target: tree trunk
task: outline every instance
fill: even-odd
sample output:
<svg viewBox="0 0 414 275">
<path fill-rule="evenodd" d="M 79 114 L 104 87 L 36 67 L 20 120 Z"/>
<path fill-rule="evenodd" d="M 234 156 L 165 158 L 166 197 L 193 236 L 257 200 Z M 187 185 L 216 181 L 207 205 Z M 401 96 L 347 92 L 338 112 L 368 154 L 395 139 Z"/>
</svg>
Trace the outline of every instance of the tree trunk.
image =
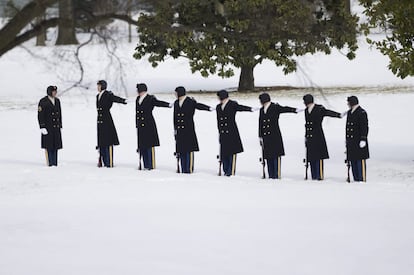
<svg viewBox="0 0 414 275">
<path fill-rule="evenodd" d="M 252 65 L 245 65 L 241 66 L 241 72 L 239 82 L 238 91 L 253 91 L 255 86 L 254 85 L 254 74 L 253 76 L 254 66 Z"/>
<path fill-rule="evenodd" d="M 45 46 L 46 44 L 46 29 L 42 28 L 41 32 L 37 35 L 36 40 L 36 46 Z M 37 17 L 36 20 L 36 25 L 40 25 L 43 20 L 43 17 Z"/>
<path fill-rule="evenodd" d="M 79 44 L 76 37 L 75 30 L 74 9 L 74 5 L 73 0 L 59 0 L 59 16 L 60 20 L 58 30 L 58 37 L 55 45 L 62 45 Z"/>
</svg>

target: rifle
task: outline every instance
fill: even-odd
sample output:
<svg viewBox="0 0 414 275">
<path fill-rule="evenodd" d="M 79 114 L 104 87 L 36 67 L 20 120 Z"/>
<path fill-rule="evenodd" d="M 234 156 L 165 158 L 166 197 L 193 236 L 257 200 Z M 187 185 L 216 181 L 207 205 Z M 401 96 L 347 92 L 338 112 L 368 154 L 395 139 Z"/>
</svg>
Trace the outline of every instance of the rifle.
<svg viewBox="0 0 414 275">
<path fill-rule="evenodd" d="M 220 155 L 217 155 L 217 158 L 219 163 L 219 167 L 218 176 L 220 176 L 223 174 L 221 173 L 222 167 L 222 161 Z"/>
<path fill-rule="evenodd" d="M 347 168 L 347 182 L 350 183 L 350 169 L 351 165 L 349 160 L 345 160 L 345 161 Z"/>
<path fill-rule="evenodd" d="M 180 163 L 179 165 L 180 158 L 180 154 L 178 152 L 174 152 L 174 156 L 176 157 L 177 163 L 176 173 L 180 173 Z"/>
<path fill-rule="evenodd" d="M 303 162 L 305 166 L 305 180 L 308 180 L 308 171 L 309 163 L 306 157 L 305 159 L 304 157 Z"/>
<path fill-rule="evenodd" d="M 266 163 L 265 165 L 264 152 L 264 145 L 262 140 L 260 143 L 262 149 L 261 152 L 262 150 L 262 155 L 260 159 L 259 157 L 259 160 L 262 164 L 262 179 L 265 179 L 266 178 L 265 167 Z"/>
<path fill-rule="evenodd" d="M 138 147 L 137 152 L 139 155 L 139 163 L 138 170 L 142 170 L 142 162 L 141 164 L 142 155 L 141 151 Z"/>
</svg>

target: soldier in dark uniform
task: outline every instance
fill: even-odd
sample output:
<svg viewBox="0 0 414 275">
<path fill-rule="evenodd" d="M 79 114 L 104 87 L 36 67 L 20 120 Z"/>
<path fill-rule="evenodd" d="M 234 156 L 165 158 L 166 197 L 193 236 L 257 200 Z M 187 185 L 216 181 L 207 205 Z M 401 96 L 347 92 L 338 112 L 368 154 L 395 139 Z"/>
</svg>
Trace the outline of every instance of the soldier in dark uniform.
<svg viewBox="0 0 414 275">
<path fill-rule="evenodd" d="M 144 168 L 147 170 L 155 169 L 155 146 L 160 146 L 159 139 L 156 124 L 152 112 L 155 107 L 170 107 L 170 104 L 167 102 L 158 100 L 156 97 L 147 93 L 147 87 L 145 83 L 141 83 L 136 85 L 138 94 L 136 101 L 136 124 L 138 139 L 138 147 L 137 151 L 143 159 L 144 164 Z"/>
<path fill-rule="evenodd" d="M 181 164 L 181 173 L 192 173 L 194 169 L 194 151 L 199 151 L 199 148 L 193 119 L 195 110 L 213 111 L 211 107 L 204 104 L 198 103 L 192 98 L 186 96 L 186 91 L 184 87 L 180 86 L 175 89 L 177 99 L 174 104 L 174 125 L 176 145 L 176 153 L 180 160 Z"/>
<path fill-rule="evenodd" d="M 240 111 L 254 111 L 251 107 L 240 105 L 235 101 L 229 99 L 228 91 L 224 90 L 220 90 L 217 94 L 220 101 L 216 108 L 220 147 L 220 161 L 222 162 L 224 174 L 227 176 L 235 175 L 236 167 L 236 154 L 243 152 L 243 148 L 237 125 L 235 119 L 236 113 Z"/>
<path fill-rule="evenodd" d="M 367 138 L 368 134 L 368 118 L 367 114 L 365 110 L 359 106 L 359 102 L 357 96 L 351 96 L 347 98 L 350 109 L 347 114 L 346 131 L 346 144 L 347 160 L 351 164 L 354 181 L 366 181 L 366 161 L 369 157 L 368 140 Z"/>
<path fill-rule="evenodd" d="M 39 102 L 38 107 L 38 120 L 41 131 L 41 148 L 45 149 L 46 158 L 46 162 L 48 166 L 57 166 L 58 162 L 58 150 L 62 148 L 62 139 L 61 135 L 62 121 L 62 117 L 60 100 L 56 97 L 57 91 L 57 86 L 48 86 L 47 89 L 47 96 L 43 97 Z"/>
<path fill-rule="evenodd" d="M 304 103 L 306 105 L 305 114 L 305 118 L 306 122 L 305 127 L 306 162 L 310 164 L 311 170 L 312 180 L 324 180 L 324 165 L 323 160 L 329 158 L 328 151 L 324 134 L 322 127 L 322 122 L 324 117 L 333 117 L 340 118 L 342 117 L 340 113 L 325 109 L 322 105 L 314 104 L 314 100 L 312 95 L 308 94 L 303 97 Z"/>
<path fill-rule="evenodd" d="M 269 177 L 275 179 L 281 179 L 281 156 L 285 155 L 282 137 L 279 126 L 279 117 L 281 113 L 298 113 L 296 108 L 282 106 L 276 103 L 271 102 L 270 94 L 266 93 L 261 93 L 259 99 L 263 107 L 260 109 L 259 122 L 259 135 L 260 141 L 263 151 L 263 158 L 266 159 Z"/>
<path fill-rule="evenodd" d="M 127 104 L 127 100 L 123 98 L 114 95 L 111 91 L 107 91 L 107 82 L 104 80 L 98 80 L 97 85 L 98 93 L 96 97 L 96 103 L 98 116 L 97 117 L 97 134 L 98 142 L 97 149 L 99 149 L 100 157 L 100 164 L 102 161 L 105 167 L 113 167 L 113 145 L 119 145 L 119 142 L 116 130 L 110 111 L 113 103 L 118 103 Z"/>
</svg>

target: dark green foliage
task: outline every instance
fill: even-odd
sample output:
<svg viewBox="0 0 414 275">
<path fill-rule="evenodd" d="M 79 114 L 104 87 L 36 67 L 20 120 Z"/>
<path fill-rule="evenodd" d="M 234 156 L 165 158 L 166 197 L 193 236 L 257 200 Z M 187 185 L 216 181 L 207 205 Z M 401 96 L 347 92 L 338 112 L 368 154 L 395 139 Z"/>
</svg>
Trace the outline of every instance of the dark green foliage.
<svg viewBox="0 0 414 275">
<path fill-rule="evenodd" d="M 367 15 L 369 20 L 367 24 L 363 25 L 363 29 L 367 36 L 371 28 L 378 28 L 386 30 L 387 34 L 382 40 L 376 40 L 367 38 L 367 41 L 381 51 L 381 53 L 389 57 L 390 61 L 388 67 L 395 75 L 403 79 L 414 74 L 414 0 L 382 0 L 378 1 L 370 0 L 360 0 L 366 9 L 364 13 Z"/>
<path fill-rule="evenodd" d="M 217 74 L 223 77 L 231 77 L 234 73 L 231 67 L 246 68 L 252 68 L 266 59 L 273 60 L 277 66 L 281 66 L 286 74 L 296 70 L 296 57 L 309 53 L 323 52 L 330 55 L 332 47 L 347 50 L 347 58 L 352 59 L 357 48 L 356 34 L 357 18 L 349 13 L 345 7 L 344 0 L 325 0 L 321 1 L 291 0 L 247 0 L 243 1 L 229 0 L 223 1 L 224 13 L 218 12 L 217 5 L 218 1 L 183 0 L 173 4 L 165 0 L 156 7 L 155 13 L 141 15 L 139 22 L 140 42 L 137 46 L 134 57 L 139 59 L 148 54 L 151 65 L 156 66 L 168 56 L 175 58 L 183 56 L 189 59 L 191 68 L 193 72 L 199 71 L 205 77 L 211 74 Z M 241 91 L 245 88 L 238 86 Z"/>
</svg>

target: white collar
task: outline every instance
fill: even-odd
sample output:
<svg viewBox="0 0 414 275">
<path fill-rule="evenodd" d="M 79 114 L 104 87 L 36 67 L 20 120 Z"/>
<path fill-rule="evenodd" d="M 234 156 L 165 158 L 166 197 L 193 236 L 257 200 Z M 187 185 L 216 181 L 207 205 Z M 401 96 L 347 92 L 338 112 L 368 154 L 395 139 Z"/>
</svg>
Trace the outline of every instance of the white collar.
<svg viewBox="0 0 414 275">
<path fill-rule="evenodd" d="M 309 115 L 312 111 L 315 105 L 316 104 L 312 103 L 308 105 L 307 110 L 308 108 L 308 110 Z"/>
<path fill-rule="evenodd" d="M 270 100 L 269 102 L 264 103 L 263 107 L 264 109 L 264 113 L 266 114 L 268 109 L 271 104 Z"/>
<path fill-rule="evenodd" d="M 226 105 L 229 101 L 229 98 L 226 98 L 221 104 L 221 108 L 223 111 Z"/>
<path fill-rule="evenodd" d="M 181 108 L 184 102 L 187 97 L 185 94 L 184 96 L 183 96 L 179 98 L 178 97 L 179 103 L 179 105 Z"/>
<path fill-rule="evenodd" d="M 48 95 L 48 97 L 52 104 L 55 105 L 55 98 Z"/>
<path fill-rule="evenodd" d="M 139 95 L 139 104 L 141 105 L 144 99 L 147 95 L 147 92 L 145 92 L 141 95 Z"/>
<path fill-rule="evenodd" d="M 101 90 L 103 91 L 98 92 L 98 100 L 100 100 L 103 94 L 106 90 Z"/>
<path fill-rule="evenodd" d="M 353 113 L 359 106 L 359 104 L 355 105 L 351 108 L 351 113 Z"/>
</svg>

